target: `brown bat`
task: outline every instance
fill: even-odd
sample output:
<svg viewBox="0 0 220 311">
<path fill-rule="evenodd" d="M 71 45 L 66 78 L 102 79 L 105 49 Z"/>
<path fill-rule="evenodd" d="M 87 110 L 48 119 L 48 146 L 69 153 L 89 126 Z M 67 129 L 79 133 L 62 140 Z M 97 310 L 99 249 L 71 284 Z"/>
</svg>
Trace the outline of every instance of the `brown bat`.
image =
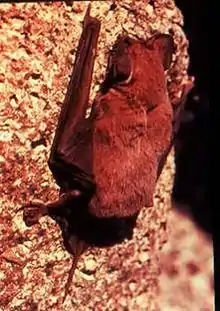
<svg viewBox="0 0 220 311">
<path fill-rule="evenodd" d="M 49 160 L 49 166 L 57 183 L 61 190 L 61 196 L 56 202 L 48 203 L 30 203 L 24 206 L 24 219 L 26 224 L 30 226 L 38 222 L 39 218 L 44 215 L 57 216 L 67 219 L 70 233 L 64 232 L 67 239 L 67 249 L 75 255 L 66 288 L 67 293 L 79 255 L 87 248 L 84 236 L 81 232 L 90 230 L 89 239 L 99 230 L 102 236 L 109 219 L 128 219 L 138 214 L 143 206 L 149 207 L 153 205 L 153 199 L 156 183 L 173 139 L 173 109 L 168 96 L 165 72 L 170 66 L 174 46 L 172 37 L 164 34 L 158 34 L 146 41 L 133 39 L 127 36 L 119 36 L 109 56 L 106 77 L 101 89 L 94 102 L 90 116 L 85 119 L 85 113 L 87 108 L 96 48 L 100 26 L 100 22 L 96 19 L 91 17 L 88 10 L 84 20 L 84 25 L 77 52 L 73 72 L 61 112 Z"/>
</svg>

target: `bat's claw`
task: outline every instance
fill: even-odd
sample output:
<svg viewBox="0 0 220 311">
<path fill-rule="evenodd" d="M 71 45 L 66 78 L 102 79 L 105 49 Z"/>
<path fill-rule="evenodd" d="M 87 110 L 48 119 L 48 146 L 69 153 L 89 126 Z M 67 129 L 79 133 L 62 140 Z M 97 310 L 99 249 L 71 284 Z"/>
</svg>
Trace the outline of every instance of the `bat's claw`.
<svg viewBox="0 0 220 311">
<path fill-rule="evenodd" d="M 73 190 L 68 193 L 62 194 L 60 198 L 58 200 L 51 202 L 43 203 L 38 201 L 38 202 L 34 201 L 29 203 L 22 206 L 18 211 L 23 210 L 23 217 L 24 221 L 27 226 L 31 226 L 38 223 L 40 218 L 43 216 L 47 215 L 51 215 L 53 212 L 53 210 L 57 210 L 63 207 L 70 201 L 74 198 L 80 197 L 82 193 L 78 190 Z"/>
<path fill-rule="evenodd" d="M 38 223 L 40 218 L 45 215 L 47 214 L 47 205 L 43 203 L 35 202 L 30 202 L 30 203 L 25 205 L 22 207 L 23 211 L 23 218 L 26 225 L 27 226 L 31 226 Z"/>
</svg>

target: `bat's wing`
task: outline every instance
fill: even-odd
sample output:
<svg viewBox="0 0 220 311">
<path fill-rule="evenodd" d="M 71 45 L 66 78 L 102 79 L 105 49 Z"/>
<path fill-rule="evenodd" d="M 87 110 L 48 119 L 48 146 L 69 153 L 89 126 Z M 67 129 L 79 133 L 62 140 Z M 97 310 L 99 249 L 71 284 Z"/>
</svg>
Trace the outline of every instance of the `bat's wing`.
<svg viewBox="0 0 220 311">
<path fill-rule="evenodd" d="M 193 82 L 194 81 L 189 81 L 184 87 L 181 98 L 180 99 L 178 105 L 174 105 L 174 107 L 177 107 L 174 109 L 173 126 L 173 138 L 170 145 L 168 147 L 166 151 L 162 157 L 159 162 L 158 175 L 157 173 L 158 177 L 159 178 L 164 166 L 168 155 L 172 147 L 175 142 L 180 126 L 182 117 L 184 112 L 186 100 L 189 93 L 192 89 L 194 85 Z"/>
<path fill-rule="evenodd" d="M 91 121 L 85 120 L 85 115 L 88 104 L 90 88 L 98 39 L 100 28 L 100 21 L 97 19 L 90 16 L 90 5 L 84 18 L 83 29 L 77 51 L 73 70 L 59 118 L 48 164 L 59 186 L 64 190 L 72 188 L 74 181 L 87 184 L 87 181 L 92 183 L 92 167 L 91 136 L 92 126 Z"/>
</svg>

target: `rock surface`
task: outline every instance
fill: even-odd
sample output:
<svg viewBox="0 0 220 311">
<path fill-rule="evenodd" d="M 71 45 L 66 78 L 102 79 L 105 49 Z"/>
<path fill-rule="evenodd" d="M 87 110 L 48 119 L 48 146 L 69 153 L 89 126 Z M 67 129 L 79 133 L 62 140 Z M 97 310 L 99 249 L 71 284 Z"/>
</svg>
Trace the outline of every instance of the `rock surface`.
<svg viewBox="0 0 220 311">
<path fill-rule="evenodd" d="M 175 311 L 192 310 L 211 311 L 215 310 L 214 303 L 214 270 L 213 245 L 211 237 L 193 222 L 189 212 L 185 213 L 181 213 L 175 209 L 173 209 L 168 220 L 169 238 L 160 255 L 160 260 L 161 274 L 159 280 L 160 287 L 159 302 L 160 310 L 167 311 Z"/>
<path fill-rule="evenodd" d="M 0 241 L 0 308 L 7 311 L 52 310 L 150 310 L 157 310 L 158 278 L 159 273 L 158 256 L 161 248 L 167 239 L 167 217 L 171 206 L 170 197 L 173 182 L 174 168 L 173 151 L 169 156 L 157 186 L 154 207 L 141 210 L 132 239 L 106 249 L 95 248 L 83 255 L 76 271 L 70 294 L 62 305 L 64 287 L 71 262 L 71 258 L 62 245 L 61 233 L 57 224 L 52 220 L 46 217 L 41 220 L 39 225 L 27 229 L 22 219 L 22 213 L 16 211 L 24 202 L 30 199 L 52 200 L 57 198 L 58 190 L 47 165 L 47 161 L 57 120 L 68 82 L 68 77 L 71 72 L 76 49 L 81 32 L 81 25 L 88 3 L 84 1 L 74 1 L 72 5 L 59 2 L 45 3 L 0 4 L 0 110 L 0 146 L 1 150 L 0 163 L 1 168 Z M 171 68 L 168 73 L 168 90 L 173 104 L 179 98 L 184 84 L 188 81 L 187 71 L 188 65 L 187 48 L 188 44 L 182 29 L 183 20 L 181 14 L 172 0 L 138 1 L 118 1 L 116 9 L 110 11 L 111 1 L 93 1 L 91 14 L 101 19 L 102 25 L 91 91 L 91 103 L 104 76 L 108 51 L 114 42 L 117 35 L 125 29 L 131 34 L 147 39 L 155 30 L 173 34 L 176 46 L 176 50 Z"/>
</svg>

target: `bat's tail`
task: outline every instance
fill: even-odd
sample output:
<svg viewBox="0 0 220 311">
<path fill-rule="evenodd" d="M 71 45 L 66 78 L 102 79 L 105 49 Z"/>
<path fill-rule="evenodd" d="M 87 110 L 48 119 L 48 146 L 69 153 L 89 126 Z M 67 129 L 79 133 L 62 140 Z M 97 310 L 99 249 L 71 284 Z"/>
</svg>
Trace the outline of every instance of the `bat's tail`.
<svg viewBox="0 0 220 311">
<path fill-rule="evenodd" d="M 75 236 L 72 236 L 69 241 L 69 244 L 72 250 L 72 252 L 74 255 L 72 262 L 71 268 L 70 268 L 66 284 L 65 285 L 63 301 L 63 304 L 68 294 L 73 278 L 79 259 L 82 254 L 88 247 L 88 246 L 84 241 L 80 240 Z M 73 242 L 72 240 L 73 238 Z"/>
</svg>

